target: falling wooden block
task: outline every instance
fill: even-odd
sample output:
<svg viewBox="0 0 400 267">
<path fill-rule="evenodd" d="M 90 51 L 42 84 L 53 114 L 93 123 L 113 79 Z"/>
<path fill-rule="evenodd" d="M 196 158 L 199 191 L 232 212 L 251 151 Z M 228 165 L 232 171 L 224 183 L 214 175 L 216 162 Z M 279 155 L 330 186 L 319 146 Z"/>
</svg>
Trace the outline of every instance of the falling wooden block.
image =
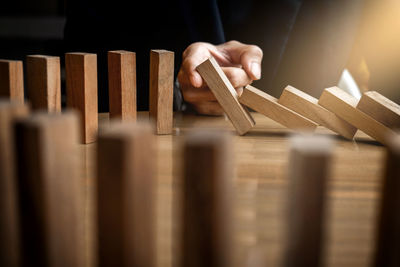
<svg viewBox="0 0 400 267">
<path fill-rule="evenodd" d="M 288 177 L 290 185 L 289 192 L 288 226 L 287 233 L 287 246 L 284 266 L 321 266 L 323 238 L 325 200 L 326 186 L 329 173 L 329 168 L 333 147 L 332 142 L 329 138 L 322 136 L 300 136 L 295 136 L 290 139 L 290 156 L 288 170 Z"/>
<path fill-rule="evenodd" d="M 248 84 L 244 89 L 242 94 L 239 99 L 240 103 L 247 106 L 252 109 L 287 127 L 292 129 L 313 131 L 317 126 L 317 124 L 310 120 L 297 113 L 286 107 L 278 103 L 277 99 L 254 87 Z"/>
<path fill-rule="evenodd" d="M 376 234 L 377 234 L 375 249 L 374 261 L 373 266 L 379 267 L 382 266 L 391 267 L 400 266 L 400 213 L 397 212 L 400 208 L 400 138 L 400 136 L 387 136 L 388 140 L 385 169 L 381 194 L 382 199 L 380 205 Z"/>
<path fill-rule="evenodd" d="M 348 139 L 353 139 L 354 136 L 358 128 L 356 128 L 344 120 L 336 116 L 335 114 L 319 105 L 317 99 L 291 86 L 287 86 L 282 93 L 278 101 L 278 103 L 283 105 L 288 108 L 313 121 L 339 134 Z"/>
<path fill-rule="evenodd" d="M 246 108 L 241 105 L 238 100 L 238 95 L 236 91 L 231 84 L 221 68 L 213 57 L 211 57 L 199 65 L 196 69 L 205 81 L 219 103 L 222 107 L 236 129 L 239 134 L 242 135 L 249 131 L 249 130 L 255 126 L 255 122 Z"/>
<path fill-rule="evenodd" d="M 55 56 L 35 55 L 31 55 L 26 58 L 27 78 L 27 94 L 33 110 L 42 109 L 52 112 L 61 112 L 61 91 L 60 68 L 60 58 Z"/>
<path fill-rule="evenodd" d="M 387 134 L 388 135 L 394 132 L 389 128 L 372 118 L 363 112 L 356 108 L 358 100 L 344 91 L 337 87 L 330 87 L 332 88 L 325 89 L 320 98 L 318 102 L 322 106 L 336 114 L 338 116 L 367 134 L 383 144 L 385 144 Z"/>
<path fill-rule="evenodd" d="M 24 100 L 24 90 L 23 69 L 23 65 L 22 61 L 10 60 L 0 60 L 0 97 L 6 97 L 12 100 L 17 100 L 23 102 Z"/>
<path fill-rule="evenodd" d="M 187 137 L 184 146 L 184 171 L 182 203 L 182 210 L 183 226 L 181 248 L 182 253 L 181 258 L 181 266 L 202 267 L 206 266 L 219 267 L 225 267 L 232 266 L 231 258 L 233 253 L 232 248 L 232 184 L 233 176 L 232 141 L 230 136 L 223 132 L 218 132 L 196 131 Z"/>
<path fill-rule="evenodd" d="M 363 94 L 360 100 L 357 105 L 357 108 L 371 117 L 377 121 L 392 129 L 400 129 L 400 105 L 399 105 L 382 95 L 375 91 L 368 91 Z"/>
<path fill-rule="evenodd" d="M 15 156 L 14 143 L 13 124 L 14 120 L 27 116 L 29 111 L 28 106 L 19 101 L 9 101 L 9 99 L 1 99 L 0 102 L 0 215 L 0 266 L 8 267 L 15 266 L 20 266 L 19 240 L 18 215 L 18 202 L 17 187 L 15 173 L 15 165 L 14 158 Z"/>
<path fill-rule="evenodd" d="M 84 186 L 85 182 L 80 175 L 78 167 L 78 153 L 79 122 L 77 113 L 68 111 L 63 114 L 42 112 L 36 113 L 29 117 L 16 122 L 15 127 L 15 135 L 20 214 L 22 249 L 22 266 L 85 266 L 84 233 Z"/>
<path fill-rule="evenodd" d="M 76 109 L 81 113 L 82 133 L 82 142 L 87 144 L 96 141 L 98 126 L 98 109 L 97 74 L 97 58 L 96 54 L 84 53 L 66 53 L 65 57 L 66 65 L 66 83 L 67 107 Z"/>
<path fill-rule="evenodd" d="M 174 74 L 174 52 L 163 50 L 151 50 L 150 57 L 150 71 L 149 112 L 151 118 L 155 120 L 156 124 L 156 134 L 171 134 L 173 125 L 173 96 Z"/>
<path fill-rule="evenodd" d="M 136 120 L 136 55 L 134 52 L 124 51 L 108 51 L 108 65 L 109 99 L 110 119 L 119 118 L 123 120 Z"/>
<path fill-rule="evenodd" d="M 102 131 L 99 136 L 97 158 L 98 179 L 97 184 L 98 190 L 97 199 L 98 207 L 98 256 L 99 266 L 143 266 L 154 267 L 156 263 L 155 222 L 155 196 L 156 178 L 154 174 L 154 168 L 156 164 L 153 131 L 147 124 L 133 124 L 124 122 L 111 124 L 109 129 Z"/>
</svg>

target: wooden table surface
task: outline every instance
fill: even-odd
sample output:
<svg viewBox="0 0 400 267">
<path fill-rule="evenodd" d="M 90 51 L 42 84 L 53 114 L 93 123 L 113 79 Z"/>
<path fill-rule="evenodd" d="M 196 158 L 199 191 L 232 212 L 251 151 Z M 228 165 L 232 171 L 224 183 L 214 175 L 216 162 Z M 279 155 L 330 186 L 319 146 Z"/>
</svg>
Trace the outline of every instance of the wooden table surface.
<svg viewBox="0 0 400 267">
<path fill-rule="evenodd" d="M 234 133 L 235 169 L 235 228 L 234 237 L 236 250 L 233 254 L 237 266 L 281 266 L 282 258 L 285 246 L 286 204 L 289 197 L 287 191 L 288 139 L 293 132 L 257 113 L 252 113 L 257 124 L 253 130 L 244 136 L 237 136 L 229 120 L 225 117 L 198 116 L 176 113 L 174 117 L 174 135 L 157 136 L 157 177 L 158 181 L 157 198 L 157 246 L 158 266 L 177 266 L 179 226 L 179 194 L 180 190 L 181 142 L 188 131 L 198 128 L 223 129 Z M 370 265 L 374 242 L 377 208 L 380 194 L 385 148 L 372 140 L 361 132 L 357 133 L 355 142 L 346 140 L 320 126 L 315 133 L 333 136 L 336 144 L 332 161 L 327 198 L 327 213 L 324 250 L 324 266 L 358 267 Z M 93 198 L 95 190 L 95 153 L 96 143 L 82 146 L 84 176 L 87 184 L 86 221 L 89 267 L 94 263 L 95 239 L 93 233 L 95 226 L 93 220 L 95 212 Z M 108 123 L 108 114 L 100 114 L 99 119 L 100 125 Z M 148 118 L 147 113 L 140 113 L 139 118 L 144 119 Z"/>
</svg>

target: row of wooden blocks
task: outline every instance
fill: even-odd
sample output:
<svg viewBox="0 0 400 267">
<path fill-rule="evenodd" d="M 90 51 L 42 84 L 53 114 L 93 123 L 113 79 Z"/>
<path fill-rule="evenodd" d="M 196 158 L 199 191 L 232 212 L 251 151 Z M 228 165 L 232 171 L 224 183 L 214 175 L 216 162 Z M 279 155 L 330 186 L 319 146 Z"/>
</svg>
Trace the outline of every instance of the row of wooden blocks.
<svg viewBox="0 0 400 267">
<path fill-rule="evenodd" d="M 371 91 L 364 93 L 360 101 L 337 87 L 328 88 L 324 90 L 319 100 L 291 86 L 286 87 L 278 100 L 272 96 L 250 85 L 245 87 L 240 98 L 214 58 L 210 58 L 198 66 L 197 70 L 206 82 L 230 119 L 239 134 L 243 135 L 254 127 L 255 123 L 251 115 L 244 106 L 248 107 L 291 129 L 306 131 L 312 131 L 319 125 L 323 126 L 348 139 L 353 139 L 357 129 L 362 131 L 376 140 L 384 144 L 387 136 L 400 129 L 400 106 L 377 92 Z"/>
<path fill-rule="evenodd" d="M 97 54 L 85 53 L 66 53 L 65 58 L 66 84 L 66 101 L 67 107 L 76 109 L 80 112 L 83 132 L 82 143 L 90 143 L 96 140 L 98 125 L 97 58 Z M 150 57 L 150 74 L 149 105 L 150 115 L 156 123 L 156 133 L 161 134 L 172 134 L 173 104 L 174 62 L 174 53 L 166 50 L 151 50 Z M 108 51 L 108 60 L 109 102 L 110 117 L 125 120 L 136 120 L 136 53 L 127 51 Z M 61 112 L 61 104 L 60 58 L 55 56 L 31 55 L 26 57 L 27 98 L 33 109 L 38 110 L 42 109 L 51 112 Z M 7 97 L 13 100 L 24 101 L 24 88 L 23 61 L 0 60 L 0 97 Z"/>
</svg>

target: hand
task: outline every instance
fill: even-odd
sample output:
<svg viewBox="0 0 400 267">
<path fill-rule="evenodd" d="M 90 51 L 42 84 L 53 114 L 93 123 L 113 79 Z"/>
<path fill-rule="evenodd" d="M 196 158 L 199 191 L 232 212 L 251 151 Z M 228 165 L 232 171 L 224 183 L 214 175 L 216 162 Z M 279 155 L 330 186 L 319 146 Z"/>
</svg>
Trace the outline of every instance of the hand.
<svg viewBox="0 0 400 267">
<path fill-rule="evenodd" d="M 183 54 L 182 64 L 178 74 L 178 78 L 183 96 L 186 102 L 190 103 L 199 114 L 212 115 L 221 115 L 225 112 L 216 100 L 214 96 L 195 68 L 211 56 L 215 58 L 239 95 L 242 93 L 243 87 L 261 78 L 261 64 L 263 53 L 259 47 L 254 45 L 248 45 L 235 41 L 231 41 L 215 46 L 209 43 L 200 42 L 194 43 L 187 47 Z"/>
</svg>

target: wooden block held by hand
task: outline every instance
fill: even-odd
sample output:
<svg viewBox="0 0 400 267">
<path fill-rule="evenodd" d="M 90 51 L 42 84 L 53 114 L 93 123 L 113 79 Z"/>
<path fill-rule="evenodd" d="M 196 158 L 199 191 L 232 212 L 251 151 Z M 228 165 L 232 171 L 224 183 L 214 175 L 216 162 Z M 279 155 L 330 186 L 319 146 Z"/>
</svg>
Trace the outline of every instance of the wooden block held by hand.
<svg viewBox="0 0 400 267">
<path fill-rule="evenodd" d="M 76 109 L 81 113 L 82 135 L 82 142 L 86 144 L 96 141 L 98 126 L 98 106 L 97 71 L 97 58 L 96 54 L 84 53 L 66 53 L 65 57 L 66 67 L 67 107 Z"/>
<path fill-rule="evenodd" d="M 249 131 L 255 124 L 254 120 L 251 116 L 247 109 L 240 104 L 238 100 L 238 95 L 237 93 L 221 68 L 213 57 L 211 57 L 199 65 L 196 69 L 205 81 L 219 103 L 222 107 L 236 129 L 239 134 L 242 135 Z"/>
<path fill-rule="evenodd" d="M 335 114 L 319 105 L 317 99 L 291 86 L 287 86 L 282 93 L 278 101 L 281 104 L 305 117 L 349 139 L 353 139 L 354 136 L 358 128 L 356 128 L 344 120 L 336 116 Z"/>
<path fill-rule="evenodd" d="M 24 86 L 23 69 L 23 65 L 22 61 L 10 60 L 0 60 L 0 97 L 6 97 L 12 100 L 15 100 L 23 102 L 24 100 Z"/>
<path fill-rule="evenodd" d="M 136 120 L 136 68 L 136 54 L 132 52 L 120 50 L 118 51 L 108 51 L 108 71 L 109 93 L 109 99 L 110 119 L 119 118 L 122 120 Z"/>
<path fill-rule="evenodd" d="M 149 116 L 156 121 L 156 134 L 171 134 L 173 125 L 173 97 L 174 75 L 174 52 L 163 50 L 151 50 L 150 55 L 150 86 L 149 97 L 150 101 L 149 106 Z"/>
<path fill-rule="evenodd" d="M 242 94 L 239 99 L 240 103 L 249 107 L 277 122 L 287 127 L 292 129 L 313 131 L 317 126 L 317 124 L 310 120 L 297 113 L 278 103 L 278 99 L 277 99 L 254 87 L 248 84 L 244 89 Z"/>
<path fill-rule="evenodd" d="M 55 56 L 35 55 L 29 55 L 26 60 L 27 76 L 27 94 L 33 110 L 44 109 L 50 112 L 61 112 L 61 90 L 60 67 L 60 58 Z"/>
</svg>

